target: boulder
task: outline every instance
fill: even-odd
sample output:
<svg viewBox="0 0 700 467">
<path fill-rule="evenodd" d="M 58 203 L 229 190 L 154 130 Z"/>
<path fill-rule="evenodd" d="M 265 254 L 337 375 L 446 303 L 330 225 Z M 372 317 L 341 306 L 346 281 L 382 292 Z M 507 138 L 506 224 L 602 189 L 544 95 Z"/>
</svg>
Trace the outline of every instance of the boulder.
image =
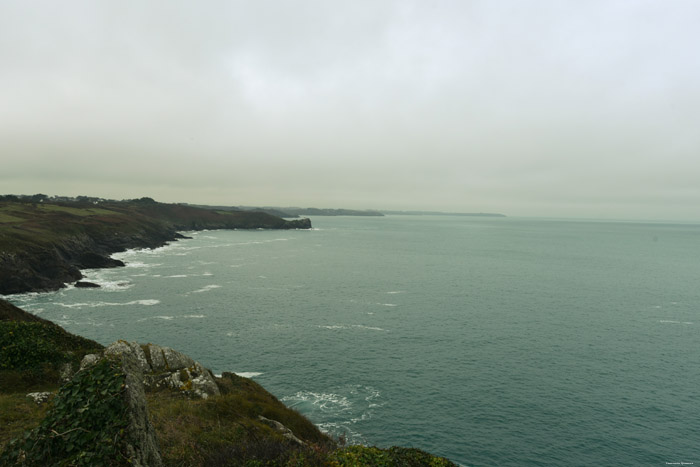
<svg viewBox="0 0 700 467">
<path fill-rule="evenodd" d="M 188 356 L 176 351 L 171 348 L 152 344 L 146 344 L 141 347 L 150 365 L 150 372 L 145 375 L 145 385 L 151 389 L 160 389 L 167 388 L 180 390 L 191 396 L 205 399 L 212 395 L 218 395 L 220 392 L 213 375 L 209 370 Z"/>
<path fill-rule="evenodd" d="M 120 340 L 105 348 L 104 355 L 120 356 L 129 360 L 139 371 L 140 379 L 146 390 L 150 391 L 168 389 L 177 390 L 188 396 L 205 399 L 211 396 L 220 394 L 219 388 L 211 371 L 189 357 L 168 347 L 151 344 L 140 345 L 137 343 Z M 88 368 L 100 359 L 101 355 L 91 354 L 85 356 L 81 364 L 81 370 Z"/>
<path fill-rule="evenodd" d="M 85 281 L 79 281 L 74 284 L 76 288 L 100 288 L 100 285 L 91 282 Z"/>
</svg>

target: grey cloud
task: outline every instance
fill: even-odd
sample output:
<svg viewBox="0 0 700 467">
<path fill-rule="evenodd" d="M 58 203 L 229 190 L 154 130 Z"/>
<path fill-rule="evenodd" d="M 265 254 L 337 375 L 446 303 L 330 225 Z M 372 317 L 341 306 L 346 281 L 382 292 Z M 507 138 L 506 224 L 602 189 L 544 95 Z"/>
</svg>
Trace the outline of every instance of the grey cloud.
<svg viewBox="0 0 700 467">
<path fill-rule="evenodd" d="M 700 7 L 695 1 L 493 1 L 225 2 L 38 2 L 4 1 L 0 6 L 0 124 L 2 161 L 0 192 L 84 193 L 114 197 L 151 196 L 164 201 L 186 201 L 219 204 L 292 204 L 358 208 L 413 208 L 459 211 L 492 210 L 514 215 L 697 218 L 698 193 L 692 175 L 698 173 L 700 61 L 696 57 Z"/>
</svg>

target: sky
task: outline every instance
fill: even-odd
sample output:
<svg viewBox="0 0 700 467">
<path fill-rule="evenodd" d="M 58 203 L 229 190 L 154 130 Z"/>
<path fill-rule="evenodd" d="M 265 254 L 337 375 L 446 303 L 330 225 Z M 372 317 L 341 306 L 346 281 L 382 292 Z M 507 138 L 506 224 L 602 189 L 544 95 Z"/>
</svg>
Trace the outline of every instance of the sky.
<svg viewBox="0 0 700 467">
<path fill-rule="evenodd" d="M 700 3 L 696 0 L 366 0 L 144 1 L 4 0 L 0 3 L 0 193 L 93 196 L 120 199 L 148 196 L 160 201 L 228 205 L 493 212 L 517 216 L 700 220 Z"/>
</svg>

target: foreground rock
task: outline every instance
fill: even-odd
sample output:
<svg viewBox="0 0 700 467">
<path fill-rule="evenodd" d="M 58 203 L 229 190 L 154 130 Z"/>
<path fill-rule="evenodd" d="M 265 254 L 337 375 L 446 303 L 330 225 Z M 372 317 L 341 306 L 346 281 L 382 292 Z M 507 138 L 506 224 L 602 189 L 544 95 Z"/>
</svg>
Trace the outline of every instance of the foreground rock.
<svg viewBox="0 0 700 467">
<path fill-rule="evenodd" d="M 189 397 L 205 399 L 211 396 L 219 395 L 220 391 L 217 385 L 213 374 L 199 363 L 187 356 L 170 348 L 151 344 L 141 345 L 135 342 L 119 341 L 112 344 L 105 349 L 103 354 L 107 356 L 116 356 L 128 359 L 140 373 L 139 377 L 146 389 L 150 391 L 169 389 L 176 390 Z M 100 359 L 100 355 L 86 355 L 81 364 L 81 369 L 87 368 Z"/>
</svg>

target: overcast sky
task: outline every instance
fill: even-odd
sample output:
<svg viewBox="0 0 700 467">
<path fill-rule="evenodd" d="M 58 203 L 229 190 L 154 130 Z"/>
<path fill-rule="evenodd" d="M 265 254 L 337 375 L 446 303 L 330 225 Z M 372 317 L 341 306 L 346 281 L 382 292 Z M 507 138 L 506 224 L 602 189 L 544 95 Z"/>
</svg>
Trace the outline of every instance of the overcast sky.
<svg viewBox="0 0 700 467">
<path fill-rule="evenodd" d="M 508 215 L 700 220 L 700 2 L 696 0 L 546 0 L 190 1 L 2 0 L 0 8 L 0 193 L 87 195 L 122 199 L 149 196 L 161 201 L 235 205 L 260 205 L 502 212 Z"/>
</svg>

